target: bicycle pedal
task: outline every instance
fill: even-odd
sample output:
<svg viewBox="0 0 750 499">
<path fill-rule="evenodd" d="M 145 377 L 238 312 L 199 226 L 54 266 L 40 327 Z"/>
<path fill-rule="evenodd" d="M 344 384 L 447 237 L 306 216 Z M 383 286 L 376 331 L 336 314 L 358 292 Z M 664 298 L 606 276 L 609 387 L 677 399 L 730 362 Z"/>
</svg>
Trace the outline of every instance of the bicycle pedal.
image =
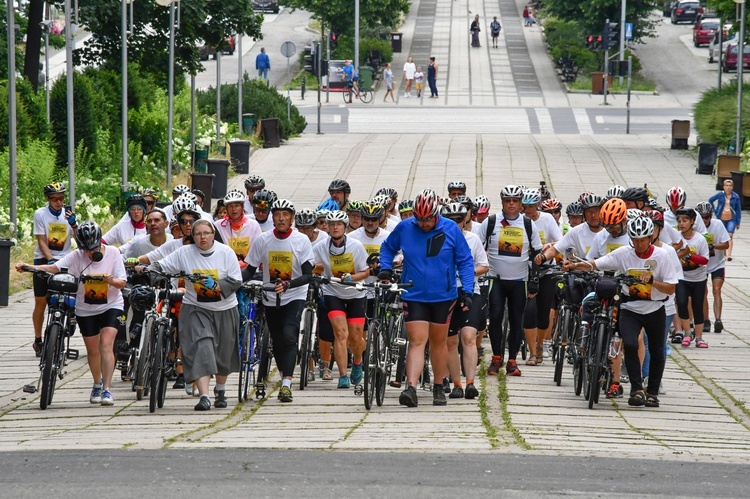
<svg viewBox="0 0 750 499">
<path fill-rule="evenodd" d="M 426 383 L 421 385 L 422 389 L 426 391 L 432 391 L 432 387 L 431 383 Z"/>
<path fill-rule="evenodd" d="M 364 390 L 363 385 L 359 384 L 354 386 L 354 394 L 358 396 L 361 396 L 364 392 Z"/>
<path fill-rule="evenodd" d="M 264 384 L 257 384 L 255 388 L 255 398 L 257 399 L 261 399 L 265 398 L 266 395 L 265 386 Z"/>
<path fill-rule="evenodd" d="M 407 342 L 406 339 L 402 338 L 396 338 L 393 343 L 393 345 L 398 347 L 402 347 L 406 346 Z"/>
<path fill-rule="evenodd" d="M 68 349 L 66 353 L 66 358 L 73 361 L 78 360 L 79 356 L 79 350 L 75 349 Z"/>
<path fill-rule="evenodd" d="M 34 385 L 24 385 L 23 388 L 23 392 L 31 394 L 35 393 L 37 391 L 37 387 Z"/>
</svg>

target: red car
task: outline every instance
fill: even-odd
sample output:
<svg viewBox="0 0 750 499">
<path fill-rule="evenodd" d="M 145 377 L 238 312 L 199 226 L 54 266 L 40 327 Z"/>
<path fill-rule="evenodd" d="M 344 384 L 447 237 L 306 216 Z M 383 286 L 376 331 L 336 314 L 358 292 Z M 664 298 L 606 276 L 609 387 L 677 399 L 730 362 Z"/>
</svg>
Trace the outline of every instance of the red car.
<svg viewBox="0 0 750 499">
<path fill-rule="evenodd" d="M 726 53 L 722 62 L 722 68 L 723 72 L 728 72 L 731 70 L 737 70 L 738 54 L 738 46 L 736 43 L 728 46 Z M 750 69 L 750 47 L 746 45 L 743 48 L 743 68 Z"/>
<path fill-rule="evenodd" d="M 706 44 L 710 44 L 711 40 L 719 28 L 720 20 L 713 18 L 708 19 L 704 19 L 695 24 L 693 31 L 693 42 L 696 47 Z"/>
</svg>

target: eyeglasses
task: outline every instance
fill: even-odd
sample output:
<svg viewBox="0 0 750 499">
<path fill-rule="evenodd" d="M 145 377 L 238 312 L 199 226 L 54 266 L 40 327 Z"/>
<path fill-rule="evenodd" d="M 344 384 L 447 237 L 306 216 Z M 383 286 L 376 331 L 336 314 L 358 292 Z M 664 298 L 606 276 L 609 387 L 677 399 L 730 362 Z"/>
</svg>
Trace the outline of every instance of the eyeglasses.
<svg viewBox="0 0 750 499">
<path fill-rule="evenodd" d="M 190 225 L 192 226 L 196 221 L 196 219 L 182 219 L 177 222 L 181 225 Z"/>
<path fill-rule="evenodd" d="M 50 196 L 49 199 L 52 202 L 60 202 L 64 201 L 64 196 L 53 196 L 55 197 Z"/>
<path fill-rule="evenodd" d="M 212 236 L 215 234 L 212 232 L 202 232 L 198 233 L 194 233 L 192 234 L 194 238 L 199 238 Z"/>
<path fill-rule="evenodd" d="M 362 217 L 363 221 L 368 222 L 379 222 L 380 218 L 378 217 L 373 218 L 371 217 Z"/>
<path fill-rule="evenodd" d="M 417 216 L 413 217 L 419 222 L 427 222 L 432 220 L 436 217 L 435 216 L 425 217 L 415 217 Z"/>
<path fill-rule="evenodd" d="M 150 201 L 146 200 L 146 204 L 152 206 L 155 204 L 155 201 Z"/>
</svg>

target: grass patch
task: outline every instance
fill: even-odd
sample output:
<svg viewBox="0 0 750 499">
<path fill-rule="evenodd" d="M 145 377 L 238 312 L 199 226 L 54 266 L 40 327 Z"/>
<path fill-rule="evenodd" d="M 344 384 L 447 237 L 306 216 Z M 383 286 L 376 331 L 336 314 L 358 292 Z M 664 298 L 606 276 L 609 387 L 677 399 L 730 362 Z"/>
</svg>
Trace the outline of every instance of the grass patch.
<svg viewBox="0 0 750 499">
<path fill-rule="evenodd" d="M 486 381 L 486 366 L 484 360 L 479 369 L 478 374 L 480 385 L 480 394 L 478 400 L 478 404 L 480 411 L 481 419 L 482 423 L 485 428 L 487 436 L 493 449 L 499 447 L 499 442 L 497 429 L 490 421 L 489 414 L 489 409 L 487 404 Z"/>
<path fill-rule="evenodd" d="M 532 446 L 526 442 L 518 429 L 514 427 L 510 413 L 508 409 L 508 403 L 509 397 L 507 389 L 507 376 L 498 376 L 498 385 L 499 389 L 498 393 L 498 397 L 501 407 L 502 417 L 506 428 L 513 436 L 516 445 L 526 450 L 532 450 Z"/>
<path fill-rule="evenodd" d="M 653 81 L 636 74 L 633 78 L 631 89 L 633 91 L 639 91 L 654 92 L 656 89 L 656 85 Z M 591 90 L 592 86 L 591 76 L 580 76 L 577 80 L 568 83 L 568 87 L 572 90 Z M 613 93 L 627 93 L 627 78 L 623 78 L 623 85 L 619 85 L 619 78 L 615 76 L 613 79 L 613 86 L 607 88 Z"/>
</svg>

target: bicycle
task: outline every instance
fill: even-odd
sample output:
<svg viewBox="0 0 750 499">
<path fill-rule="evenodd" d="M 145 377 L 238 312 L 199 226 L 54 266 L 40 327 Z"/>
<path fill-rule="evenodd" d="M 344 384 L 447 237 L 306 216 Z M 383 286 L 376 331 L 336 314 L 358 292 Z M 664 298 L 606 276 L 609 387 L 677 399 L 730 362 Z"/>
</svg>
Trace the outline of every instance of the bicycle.
<svg viewBox="0 0 750 499">
<path fill-rule="evenodd" d="M 264 327 L 258 330 L 259 336 L 257 342 L 258 372 L 256 377 L 255 390 L 255 399 L 261 399 L 266 397 L 266 382 L 270 373 L 271 361 L 273 357 L 273 346 L 269 331 L 264 322 Z M 278 280 L 274 283 L 265 283 L 263 290 L 275 292 L 275 285 L 282 281 Z M 276 294 L 276 307 L 281 307 L 281 295 Z"/>
<path fill-rule="evenodd" d="M 372 102 L 373 98 L 373 92 L 368 89 L 358 88 L 358 92 L 354 92 L 353 87 L 353 82 L 349 81 L 347 85 L 347 89 L 342 93 L 343 97 L 345 103 L 350 104 L 352 103 L 354 98 L 358 99 L 362 102 L 366 104 Z"/>
<path fill-rule="evenodd" d="M 63 370 L 67 360 L 77 360 L 79 356 L 79 350 L 70 348 L 70 337 L 74 334 L 76 326 L 75 306 L 78 287 L 80 282 L 87 280 L 103 280 L 99 278 L 83 276 L 79 279 L 67 272 L 68 268 L 61 268 L 59 273 L 54 274 L 25 267 L 23 272 L 32 272 L 43 278 L 47 278 L 48 290 L 47 298 L 48 308 L 47 324 L 45 329 L 39 368 L 41 373 L 36 385 L 30 384 L 23 387 L 25 393 L 34 393 L 38 391 L 41 382 L 40 410 L 45 410 L 52 402 L 57 379 L 62 380 L 66 374 Z"/>
<path fill-rule="evenodd" d="M 304 390 L 308 382 L 308 375 L 310 371 L 310 360 L 314 358 L 317 338 L 316 338 L 318 322 L 317 315 L 317 307 L 321 296 L 320 285 L 330 282 L 330 279 L 313 273 L 312 278 L 308 286 L 308 290 L 300 325 L 301 329 L 298 346 L 298 361 L 300 368 L 300 380 L 299 384 L 300 390 Z"/>
</svg>

